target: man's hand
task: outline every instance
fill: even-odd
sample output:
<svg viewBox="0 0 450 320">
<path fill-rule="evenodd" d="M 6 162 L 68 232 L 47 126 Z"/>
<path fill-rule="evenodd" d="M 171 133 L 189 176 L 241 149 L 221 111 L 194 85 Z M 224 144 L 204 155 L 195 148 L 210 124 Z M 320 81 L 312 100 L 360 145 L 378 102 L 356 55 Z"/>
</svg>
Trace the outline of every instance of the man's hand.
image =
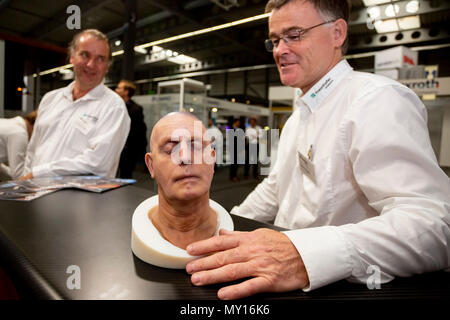
<svg viewBox="0 0 450 320">
<path fill-rule="evenodd" d="M 18 179 L 20 180 L 24 180 L 33 179 L 34 177 L 32 173 L 30 173 L 26 175 L 21 177 L 21 178 Z"/>
<path fill-rule="evenodd" d="M 187 252 L 191 255 L 200 255 L 213 254 L 206 257 L 200 258 L 187 264 L 186 270 L 191 276 L 192 283 L 199 286 L 216 283 L 233 281 L 238 279 L 252 277 L 250 279 L 235 285 L 228 286 L 220 289 L 217 296 L 221 299 L 238 299 L 262 292 L 278 292 L 289 291 L 306 287 L 310 282 L 302 259 L 297 250 L 288 237 L 282 233 L 268 229 L 260 229 L 250 232 L 232 232 L 221 229 L 218 236 L 190 244 L 187 248 Z"/>
</svg>

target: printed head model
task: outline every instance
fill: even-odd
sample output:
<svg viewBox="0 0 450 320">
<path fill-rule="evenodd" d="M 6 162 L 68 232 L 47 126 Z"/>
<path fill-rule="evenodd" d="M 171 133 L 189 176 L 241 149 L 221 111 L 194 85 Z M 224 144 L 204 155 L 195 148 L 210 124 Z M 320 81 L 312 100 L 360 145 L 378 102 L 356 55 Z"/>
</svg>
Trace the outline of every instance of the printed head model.
<svg viewBox="0 0 450 320">
<path fill-rule="evenodd" d="M 215 154 L 204 126 L 200 120 L 191 113 L 181 112 L 167 114 L 154 125 L 150 139 L 150 152 L 146 154 L 145 161 L 152 178 L 156 180 L 158 187 L 158 195 L 146 200 L 137 208 L 133 217 L 133 237 L 136 238 L 136 229 L 144 229 L 144 224 L 157 231 L 158 241 L 165 242 L 165 248 L 169 244 L 175 246 L 171 250 L 182 252 L 188 257 L 193 258 L 185 252 L 186 247 L 191 243 L 209 238 L 217 234 L 220 228 L 233 229 L 233 224 L 230 216 L 221 206 L 209 199 L 209 191 L 214 172 Z M 137 239 L 132 240 L 133 252 L 144 261 L 161 266 L 168 267 L 166 263 L 155 263 L 141 257 L 144 253 L 138 253 Z M 153 239 L 144 240 L 140 238 L 139 242 L 140 246 L 146 242 L 153 246 L 157 240 Z M 138 219 L 136 213 L 144 211 L 144 216 Z M 183 261 L 179 267 L 183 267 L 188 261 Z M 150 230 L 145 237 L 149 237 Z"/>
</svg>

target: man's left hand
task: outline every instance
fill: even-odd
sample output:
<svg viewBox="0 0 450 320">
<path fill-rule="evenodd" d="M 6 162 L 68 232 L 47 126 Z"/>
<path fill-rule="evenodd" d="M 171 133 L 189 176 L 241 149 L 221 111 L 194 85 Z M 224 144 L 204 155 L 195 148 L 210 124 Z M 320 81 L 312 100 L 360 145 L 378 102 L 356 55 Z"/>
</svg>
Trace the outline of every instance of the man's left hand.
<svg viewBox="0 0 450 320">
<path fill-rule="evenodd" d="M 242 298 L 261 292 L 281 292 L 304 288 L 310 283 L 302 258 L 289 238 L 283 233 L 268 229 L 260 229 L 250 232 L 232 232 L 221 229 L 218 236 L 190 244 L 187 248 L 187 252 L 191 255 L 211 255 L 189 262 L 186 267 L 186 271 L 191 274 L 191 282 L 196 286 L 232 281 L 243 278 L 252 278 L 238 284 L 221 288 L 218 293 L 218 297 L 225 300 Z"/>
</svg>

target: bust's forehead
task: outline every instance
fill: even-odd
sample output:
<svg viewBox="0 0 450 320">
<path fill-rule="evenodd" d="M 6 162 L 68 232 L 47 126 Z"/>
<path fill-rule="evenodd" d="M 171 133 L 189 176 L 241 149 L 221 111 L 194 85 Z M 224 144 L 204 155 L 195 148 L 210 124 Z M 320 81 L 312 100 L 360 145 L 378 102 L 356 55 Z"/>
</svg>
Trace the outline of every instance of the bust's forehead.
<svg viewBox="0 0 450 320">
<path fill-rule="evenodd" d="M 201 134 L 202 136 L 206 130 L 202 122 L 196 117 L 188 113 L 183 113 L 175 113 L 169 114 L 160 119 L 155 125 L 152 131 L 151 142 L 160 144 L 169 138 L 174 134 L 180 133 L 182 135 L 186 135 L 187 131 L 192 136 Z M 201 127 L 203 130 L 194 130 L 197 126 L 197 128 Z M 175 131 L 178 130 L 179 132 Z"/>
</svg>

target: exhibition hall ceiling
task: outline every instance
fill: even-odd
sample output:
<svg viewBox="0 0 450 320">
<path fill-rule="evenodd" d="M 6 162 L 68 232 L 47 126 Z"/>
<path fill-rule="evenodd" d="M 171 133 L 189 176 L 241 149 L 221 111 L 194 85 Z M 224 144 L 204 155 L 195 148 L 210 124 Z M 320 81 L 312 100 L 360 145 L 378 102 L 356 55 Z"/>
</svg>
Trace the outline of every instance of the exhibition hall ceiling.
<svg viewBox="0 0 450 320">
<path fill-rule="evenodd" d="M 267 17 L 258 18 L 264 11 L 266 0 L 138 0 L 136 14 L 136 69 L 142 71 L 159 68 L 166 73 L 173 73 L 192 70 L 206 70 L 268 64 L 273 64 L 272 55 L 264 50 L 264 40 L 267 36 Z M 72 37 L 78 30 L 74 28 L 74 6 L 80 9 L 80 25 L 82 29 L 95 28 L 104 32 L 110 38 L 116 61 L 120 61 L 127 25 L 128 14 L 126 8 L 130 0 L 0 0 L 0 38 L 20 43 L 31 47 L 63 53 Z M 368 52 L 401 44 L 409 46 L 442 45 L 449 43 L 450 1 L 409 1 L 353 0 L 349 25 L 350 45 L 349 54 Z M 154 41 L 166 39 L 183 34 L 184 38 L 152 45 Z M 199 30 L 204 30 L 200 35 L 185 35 Z M 40 71 L 53 63 L 46 61 Z M 244 22 L 230 26 L 226 24 L 237 21 Z M 212 32 L 207 28 L 223 26 Z M 250 21 L 241 21 L 251 17 L 257 17 Z"/>
</svg>

